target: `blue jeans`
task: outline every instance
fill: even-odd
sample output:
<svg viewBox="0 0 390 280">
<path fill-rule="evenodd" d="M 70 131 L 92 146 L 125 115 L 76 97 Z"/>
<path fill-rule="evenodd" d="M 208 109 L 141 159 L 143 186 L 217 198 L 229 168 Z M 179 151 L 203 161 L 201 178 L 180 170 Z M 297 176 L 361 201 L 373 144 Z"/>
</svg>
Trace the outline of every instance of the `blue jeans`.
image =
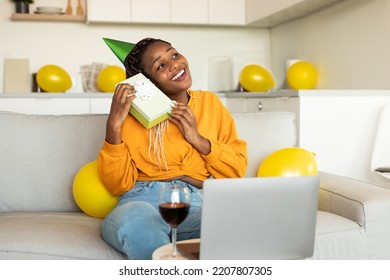
<svg viewBox="0 0 390 280">
<path fill-rule="evenodd" d="M 165 184 L 179 184 L 189 187 L 191 194 L 190 208 L 188 216 L 177 228 L 177 241 L 182 240 L 196 238 L 200 238 L 200 227 L 202 196 L 198 188 L 181 181 L 177 180 L 170 182 L 159 181 L 141 182 L 137 182 L 132 189 L 119 197 L 119 201 L 117 205 L 105 219 L 102 225 L 102 237 L 110 245 L 126 255 L 130 259 L 151 259 L 153 251 L 161 246 L 171 242 L 170 238 L 171 230 L 169 226 L 161 217 L 158 208 L 158 197 L 160 187 Z"/>
</svg>

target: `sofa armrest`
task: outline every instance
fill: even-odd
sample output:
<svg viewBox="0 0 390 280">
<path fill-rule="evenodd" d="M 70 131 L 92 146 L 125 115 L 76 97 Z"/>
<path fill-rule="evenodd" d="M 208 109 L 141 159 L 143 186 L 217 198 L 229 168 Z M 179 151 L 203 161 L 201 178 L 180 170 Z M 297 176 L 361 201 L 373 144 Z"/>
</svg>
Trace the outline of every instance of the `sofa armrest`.
<svg viewBox="0 0 390 280">
<path fill-rule="evenodd" d="M 320 187 L 318 209 L 324 211 L 333 213 L 344 217 L 354 221 L 365 228 L 367 221 L 367 215 L 372 213 L 367 211 L 378 211 L 378 213 L 372 212 L 378 217 L 382 215 L 385 217 L 390 214 L 390 190 L 351 178 L 324 172 L 319 172 L 320 182 Z"/>
<path fill-rule="evenodd" d="M 376 255 L 371 255 L 370 258 L 376 258 L 377 256 L 381 258 L 386 254 L 390 259 L 390 219 L 388 218 L 390 214 L 390 190 L 357 180 L 341 176 L 323 172 L 319 172 L 320 182 L 320 186 L 318 206 L 318 210 L 329 212 L 346 218 L 354 221 L 365 229 L 367 241 L 367 247 L 375 248 L 375 250 L 367 250 Z"/>
</svg>

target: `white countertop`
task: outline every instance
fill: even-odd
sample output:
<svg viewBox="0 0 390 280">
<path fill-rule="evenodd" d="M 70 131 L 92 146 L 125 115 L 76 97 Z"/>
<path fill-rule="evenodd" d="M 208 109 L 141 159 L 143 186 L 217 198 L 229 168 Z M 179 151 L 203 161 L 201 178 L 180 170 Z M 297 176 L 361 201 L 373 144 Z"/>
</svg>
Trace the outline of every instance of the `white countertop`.
<svg viewBox="0 0 390 280">
<path fill-rule="evenodd" d="M 273 97 L 306 97 L 308 96 L 313 97 L 326 96 L 330 97 L 343 96 L 390 96 L 390 90 L 357 89 L 323 89 L 319 90 L 315 89 L 313 90 L 272 90 L 268 92 L 228 92 L 224 93 L 226 97 L 244 97 L 248 98 Z"/>
<path fill-rule="evenodd" d="M 390 96 L 390 90 L 367 89 L 356 89 L 346 90 L 342 89 L 344 90 L 299 90 L 298 93 L 299 96 L 305 96 L 303 97 L 311 96 L 315 96 L 313 97 L 320 96 L 334 97 L 341 96 L 346 97 L 350 96 L 357 97 L 362 96 L 360 97 L 381 96 Z"/>
<path fill-rule="evenodd" d="M 283 97 L 298 97 L 298 91 L 292 90 L 271 90 L 273 91 L 263 92 L 227 92 L 221 93 L 219 94 L 224 94 L 225 97 L 230 98 L 262 98 Z"/>
<path fill-rule="evenodd" d="M 92 98 L 90 97 L 97 98 L 112 98 L 113 93 L 102 93 L 98 92 L 100 93 L 0 93 L 0 98 Z"/>
</svg>

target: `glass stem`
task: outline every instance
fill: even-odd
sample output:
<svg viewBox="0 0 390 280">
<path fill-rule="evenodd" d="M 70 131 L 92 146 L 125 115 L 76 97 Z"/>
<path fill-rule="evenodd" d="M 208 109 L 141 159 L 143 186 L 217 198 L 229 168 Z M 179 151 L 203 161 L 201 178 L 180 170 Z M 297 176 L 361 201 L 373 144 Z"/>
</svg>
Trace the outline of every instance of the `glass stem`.
<svg viewBox="0 0 390 280">
<path fill-rule="evenodd" d="M 172 254 L 175 259 L 177 255 L 176 239 L 177 237 L 177 228 L 175 227 L 173 228 L 172 229 L 172 243 L 173 249 Z"/>
</svg>

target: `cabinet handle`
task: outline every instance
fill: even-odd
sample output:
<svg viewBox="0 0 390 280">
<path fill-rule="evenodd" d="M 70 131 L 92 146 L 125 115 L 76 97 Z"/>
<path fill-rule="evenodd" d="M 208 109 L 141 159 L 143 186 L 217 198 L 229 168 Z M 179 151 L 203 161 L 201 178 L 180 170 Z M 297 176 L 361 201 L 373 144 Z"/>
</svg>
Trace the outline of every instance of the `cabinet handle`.
<svg viewBox="0 0 390 280">
<path fill-rule="evenodd" d="M 262 111 L 263 107 L 263 105 L 261 101 L 258 103 L 258 110 L 261 111 Z"/>
</svg>

